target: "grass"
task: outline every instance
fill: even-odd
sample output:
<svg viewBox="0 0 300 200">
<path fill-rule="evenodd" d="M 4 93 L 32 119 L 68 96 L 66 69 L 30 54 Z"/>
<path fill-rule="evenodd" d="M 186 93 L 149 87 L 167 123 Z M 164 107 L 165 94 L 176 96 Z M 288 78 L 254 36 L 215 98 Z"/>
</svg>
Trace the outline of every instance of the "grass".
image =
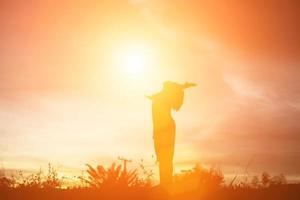
<svg viewBox="0 0 300 200">
<path fill-rule="evenodd" d="M 49 164 L 47 173 L 45 174 L 40 171 L 25 177 L 21 172 L 17 175 L 9 177 L 4 176 L 0 177 L 0 199 L 29 199 L 41 199 L 45 200 L 52 199 L 62 200 L 69 199 L 84 199 L 88 200 L 99 199 L 140 199 L 144 200 L 157 199 L 172 199 L 176 200 L 195 199 L 207 199 L 222 200 L 249 199 L 253 200 L 272 199 L 300 199 L 300 184 L 289 184 L 283 174 L 272 176 L 264 171 L 260 176 L 246 177 L 238 181 L 235 179 L 228 184 L 224 184 L 224 177 L 222 171 L 217 168 L 206 169 L 197 164 L 193 169 L 174 175 L 174 184 L 170 194 L 161 188 L 152 185 L 152 171 L 147 171 L 141 166 L 142 171 L 135 169 L 127 171 L 126 162 L 122 165 L 113 163 L 107 168 L 101 165 L 95 166 L 87 165 L 86 176 L 79 177 L 82 183 L 76 186 L 67 188 L 63 187 L 63 179 L 58 178 L 56 170 Z"/>
</svg>

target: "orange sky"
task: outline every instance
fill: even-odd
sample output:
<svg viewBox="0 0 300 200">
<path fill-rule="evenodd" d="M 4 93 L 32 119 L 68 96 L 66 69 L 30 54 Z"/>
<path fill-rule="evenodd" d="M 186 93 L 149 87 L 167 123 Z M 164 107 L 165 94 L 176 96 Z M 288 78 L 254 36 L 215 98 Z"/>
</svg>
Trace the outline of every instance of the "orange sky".
<svg viewBox="0 0 300 200">
<path fill-rule="evenodd" d="M 188 168 L 198 161 L 208 165 L 219 164 L 226 173 L 242 173 L 249 160 L 251 160 L 249 171 L 256 173 L 265 170 L 276 173 L 282 172 L 291 177 L 300 177 L 300 98 L 299 94 L 300 60 L 299 1 L 241 1 L 235 0 L 225 1 L 160 1 L 156 0 L 52 1 L 0 1 L 0 137 L 0 162 L 5 169 L 37 169 L 49 162 L 67 169 L 83 169 L 85 163 L 109 163 L 120 155 L 134 159 L 144 158 L 149 166 L 154 166 L 152 141 L 151 104 L 144 96 L 159 90 L 163 81 L 168 80 L 183 82 L 187 80 L 198 83 L 198 87 L 187 92 L 185 102 L 181 111 L 174 114 L 177 124 L 177 139 L 175 159 L 176 169 Z M 148 68 L 144 72 L 133 76 L 124 71 L 117 55 L 128 50 L 132 46 L 141 46 L 149 53 Z"/>
</svg>

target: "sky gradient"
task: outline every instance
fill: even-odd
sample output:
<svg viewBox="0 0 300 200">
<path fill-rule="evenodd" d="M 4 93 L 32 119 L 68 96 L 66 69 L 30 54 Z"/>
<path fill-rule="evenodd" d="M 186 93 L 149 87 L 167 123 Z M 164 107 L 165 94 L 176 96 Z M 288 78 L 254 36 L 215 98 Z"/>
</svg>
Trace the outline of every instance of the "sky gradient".
<svg viewBox="0 0 300 200">
<path fill-rule="evenodd" d="M 252 1 L 229 0 L 225 3 L 221 1 L 161 1 L 155 0 L 107 1 L 46 1 L 0 1 L 0 164 L 6 169 L 38 169 L 50 162 L 66 171 L 86 168 L 85 164 L 109 163 L 120 155 L 137 160 L 143 158 L 149 167 L 153 167 L 155 162 L 152 136 L 151 103 L 145 96 L 160 90 L 162 83 L 166 80 L 182 82 L 187 81 L 197 82 L 198 87 L 187 91 L 182 110 L 174 114 L 177 124 L 177 134 L 175 156 L 175 170 L 187 168 L 198 162 L 208 165 L 218 164 L 228 174 L 242 173 L 249 161 L 249 172 L 256 173 L 267 171 L 274 173 L 283 173 L 294 179 L 300 179 L 300 32 L 299 1 Z M 117 54 L 133 47 L 144 48 L 149 59 L 148 67 L 142 74 L 131 74 L 123 70 Z"/>
</svg>

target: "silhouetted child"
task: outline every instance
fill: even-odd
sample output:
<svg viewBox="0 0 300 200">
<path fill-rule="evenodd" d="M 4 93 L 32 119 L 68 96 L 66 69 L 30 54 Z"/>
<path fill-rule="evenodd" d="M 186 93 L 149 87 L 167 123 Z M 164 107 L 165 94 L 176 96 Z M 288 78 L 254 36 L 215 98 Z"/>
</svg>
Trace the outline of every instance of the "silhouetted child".
<svg viewBox="0 0 300 200">
<path fill-rule="evenodd" d="M 172 182 L 173 170 L 173 159 L 174 153 L 175 137 L 176 127 L 175 122 L 171 115 L 171 110 L 173 109 L 177 111 L 181 108 L 184 98 L 184 91 L 183 90 L 196 85 L 191 83 L 180 84 L 173 82 L 165 82 L 162 91 L 154 95 L 149 97 L 152 101 L 153 132 L 154 145 L 158 163 L 159 161 L 160 184 L 165 187 L 169 186 Z"/>
</svg>

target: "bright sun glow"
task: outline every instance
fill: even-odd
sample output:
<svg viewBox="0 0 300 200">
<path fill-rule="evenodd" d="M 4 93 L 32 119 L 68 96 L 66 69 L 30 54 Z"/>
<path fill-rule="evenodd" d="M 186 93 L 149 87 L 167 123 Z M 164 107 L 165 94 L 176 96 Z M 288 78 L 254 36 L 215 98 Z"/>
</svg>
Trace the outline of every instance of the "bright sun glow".
<svg viewBox="0 0 300 200">
<path fill-rule="evenodd" d="M 146 48 L 136 47 L 132 47 L 130 48 L 121 50 L 123 51 L 121 52 L 120 53 L 120 64 L 124 71 L 129 74 L 135 76 L 140 76 L 145 73 L 150 66 L 151 59 L 148 51 Z"/>
</svg>

